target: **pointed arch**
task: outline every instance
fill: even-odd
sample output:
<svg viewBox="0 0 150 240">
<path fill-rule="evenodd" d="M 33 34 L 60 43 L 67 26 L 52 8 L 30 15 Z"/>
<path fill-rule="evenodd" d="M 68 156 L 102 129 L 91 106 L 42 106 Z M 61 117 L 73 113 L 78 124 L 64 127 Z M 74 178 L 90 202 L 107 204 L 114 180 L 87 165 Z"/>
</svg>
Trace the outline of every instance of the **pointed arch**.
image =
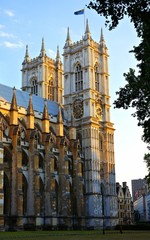
<svg viewBox="0 0 150 240">
<path fill-rule="evenodd" d="M 28 167 L 29 163 L 29 161 L 28 150 L 24 149 L 23 147 L 22 150 L 22 166 L 24 167 Z"/>
<path fill-rule="evenodd" d="M 100 83 L 100 76 L 99 65 L 96 63 L 94 67 L 94 74 L 95 86 L 95 90 L 98 91 L 101 89 L 99 88 L 100 86 L 99 87 Z"/>
<path fill-rule="evenodd" d="M 32 77 L 30 81 L 31 89 L 31 93 L 37 95 L 38 95 L 38 84 L 37 79 L 34 75 L 34 77 Z"/>
<path fill-rule="evenodd" d="M 9 167 L 10 167 L 12 159 L 12 154 L 11 149 L 7 148 L 9 147 L 4 146 L 4 163 L 7 163 Z"/>
<path fill-rule="evenodd" d="M 26 215 L 27 211 L 27 204 L 28 196 L 27 198 L 28 187 L 28 183 L 26 178 L 24 174 L 22 175 L 23 177 L 22 182 L 22 186 L 23 200 L 23 215 Z"/>
<path fill-rule="evenodd" d="M 51 76 L 48 81 L 48 89 L 47 90 L 48 94 L 48 98 L 49 100 L 53 100 L 54 102 L 54 80 L 52 76 Z"/>
<path fill-rule="evenodd" d="M 43 170 L 44 170 L 44 154 L 41 152 L 39 152 L 39 168 Z"/>
<path fill-rule="evenodd" d="M 4 215 L 6 215 L 6 216 L 10 214 L 10 206 L 11 192 L 11 184 L 8 176 L 4 171 Z"/>
<path fill-rule="evenodd" d="M 39 179 L 39 183 L 40 187 L 39 185 L 40 199 L 40 215 L 43 215 L 44 213 L 44 184 L 41 178 Z"/>
<path fill-rule="evenodd" d="M 1 111 L 0 113 L 0 117 L 2 125 L 3 137 L 4 137 L 8 138 L 9 136 L 9 126 L 8 115 L 6 118 L 2 113 Z"/>
<path fill-rule="evenodd" d="M 83 72 L 81 64 L 78 62 L 77 62 L 74 69 L 75 73 L 75 91 L 79 91 L 83 90 Z"/>
</svg>

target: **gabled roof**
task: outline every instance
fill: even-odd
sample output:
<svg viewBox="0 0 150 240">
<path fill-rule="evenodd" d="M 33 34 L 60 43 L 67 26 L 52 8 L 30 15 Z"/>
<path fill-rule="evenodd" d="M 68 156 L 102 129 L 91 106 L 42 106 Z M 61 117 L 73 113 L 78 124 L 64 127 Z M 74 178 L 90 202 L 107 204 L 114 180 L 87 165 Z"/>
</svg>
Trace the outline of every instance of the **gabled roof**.
<svg viewBox="0 0 150 240">
<path fill-rule="evenodd" d="M 30 96 L 28 92 L 23 91 L 16 89 L 16 95 L 17 105 L 20 106 L 24 107 L 26 109 L 28 108 L 29 100 Z M 13 93 L 13 88 L 6 86 L 2 84 L 0 84 L 0 99 L 5 100 L 5 101 L 10 103 L 11 104 Z M 33 94 L 32 97 L 33 109 L 38 112 L 43 113 L 44 105 L 44 99 L 41 97 L 37 96 Z M 53 101 L 47 100 L 48 113 L 51 115 L 55 116 L 59 115 L 58 114 L 59 107 L 57 103 Z"/>
</svg>

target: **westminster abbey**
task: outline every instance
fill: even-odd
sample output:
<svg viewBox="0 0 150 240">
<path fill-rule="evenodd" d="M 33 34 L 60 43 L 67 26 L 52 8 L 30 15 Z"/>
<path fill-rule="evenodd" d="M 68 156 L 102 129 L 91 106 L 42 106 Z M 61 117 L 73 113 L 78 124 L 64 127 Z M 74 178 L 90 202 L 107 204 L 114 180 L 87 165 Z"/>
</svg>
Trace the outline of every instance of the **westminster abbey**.
<svg viewBox="0 0 150 240">
<path fill-rule="evenodd" d="M 99 43 L 95 42 L 92 38 L 88 22 L 87 20 L 84 35 L 81 40 L 73 43 L 71 39 L 69 27 L 63 52 L 63 64 L 62 62 L 58 47 L 55 61 L 47 56 L 43 38 L 39 55 L 35 58 L 30 58 L 28 46 L 26 47 L 25 56 L 22 65 L 22 86 L 21 90 L 0 84 L 0 229 L 4 230 L 11 229 L 97 229 L 104 227 L 112 228 L 118 223 L 117 200 L 115 174 L 114 145 L 114 126 L 110 119 L 110 106 L 108 60 L 108 52 L 102 30 Z"/>
</svg>

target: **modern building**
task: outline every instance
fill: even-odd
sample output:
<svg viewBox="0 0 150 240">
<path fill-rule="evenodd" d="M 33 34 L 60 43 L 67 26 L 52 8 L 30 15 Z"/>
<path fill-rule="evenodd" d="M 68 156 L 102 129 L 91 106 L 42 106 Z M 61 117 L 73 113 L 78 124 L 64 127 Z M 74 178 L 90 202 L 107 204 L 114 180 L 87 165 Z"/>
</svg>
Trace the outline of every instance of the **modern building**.
<svg viewBox="0 0 150 240">
<path fill-rule="evenodd" d="M 17 90 L 0 84 L 0 204 L 0 223 L 1 227 L 23 228 L 28 226 L 54 228 L 91 228 L 114 227 L 118 222 L 117 196 L 116 192 L 115 169 L 114 146 L 114 126 L 110 119 L 110 103 L 109 84 L 108 61 L 108 52 L 102 31 L 99 43 L 95 42 L 92 38 L 87 20 L 83 39 L 73 44 L 68 30 L 63 54 L 64 60 L 64 64 L 62 65 L 58 47 L 57 52 L 56 61 L 47 57 L 43 39 L 40 53 L 38 57 L 33 59 L 29 57 L 28 47 L 26 47 L 25 57 L 22 66 L 22 90 Z"/>
<path fill-rule="evenodd" d="M 148 186 L 146 180 L 144 179 L 135 179 L 131 181 L 132 189 L 132 193 L 133 201 L 137 200 L 138 198 L 144 194 L 147 194 L 148 190 Z"/>
<path fill-rule="evenodd" d="M 145 221 L 150 221 L 150 193 L 146 193 L 148 194 L 144 194 L 139 197 L 135 202 L 134 200 L 134 205 L 135 217 L 135 221 L 139 222 L 142 221 L 142 222 Z"/>
<path fill-rule="evenodd" d="M 127 182 L 123 182 L 122 187 L 117 181 L 116 186 L 116 187 L 118 202 L 118 215 L 119 223 L 120 225 L 127 224 L 131 224 L 133 221 L 132 199 L 131 194 L 129 188 L 126 183 Z"/>
</svg>

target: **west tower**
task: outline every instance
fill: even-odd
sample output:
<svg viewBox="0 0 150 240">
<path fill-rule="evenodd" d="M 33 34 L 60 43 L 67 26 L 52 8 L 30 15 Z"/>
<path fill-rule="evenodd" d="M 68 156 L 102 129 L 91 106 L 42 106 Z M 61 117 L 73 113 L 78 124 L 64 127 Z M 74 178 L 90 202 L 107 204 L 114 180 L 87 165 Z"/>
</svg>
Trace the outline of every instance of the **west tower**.
<svg viewBox="0 0 150 240">
<path fill-rule="evenodd" d="M 63 87 L 62 84 L 62 63 L 60 58 L 59 49 L 57 46 L 57 50 L 56 59 L 54 60 L 48 57 L 46 53 L 44 41 L 44 37 L 42 40 L 41 50 L 39 56 L 35 58 L 31 59 L 29 55 L 28 46 L 26 46 L 26 50 L 24 60 L 22 64 L 22 90 L 30 93 L 35 94 L 41 97 L 58 102 L 62 104 Z"/>
<path fill-rule="evenodd" d="M 88 21 L 87 21 L 84 35 L 82 39 L 76 43 L 72 43 L 68 27 L 67 36 L 63 54 L 64 58 L 64 112 L 69 125 L 71 125 L 73 121 L 82 144 L 82 150 L 84 157 L 84 176 L 85 190 L 84 194 L 85 198 L 85 207 L 86 225 L 89 227 L 97 227 L 102 226 L 103 222 L 107 226 L 115 226 L 117 223 L 117 202 L 115 176 L 114 142 L 114 127 L 110 120 L 110 103 L 109 84 L 108 61 L 108 51 L 104 39 L 102 29 L 99 43 L 93 41 L 90 31 Z"/>
</svg>

